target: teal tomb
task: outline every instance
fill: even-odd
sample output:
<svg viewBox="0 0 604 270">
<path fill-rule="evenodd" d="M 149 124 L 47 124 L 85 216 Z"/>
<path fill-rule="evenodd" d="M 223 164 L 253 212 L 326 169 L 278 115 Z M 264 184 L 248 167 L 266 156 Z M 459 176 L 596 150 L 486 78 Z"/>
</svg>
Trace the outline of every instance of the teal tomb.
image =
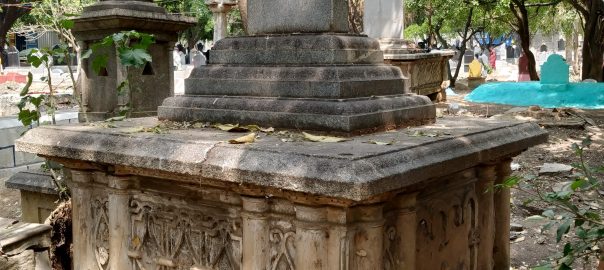
<svg viewBox="0 0 604 270">
<path fill-rule="evenodd" d="M 503 82 L 483 84 L 477 88 L 470 94 L 465 97 L 467 101 L 478 103 L 490 103 L 511 105 L 518 106 L 529 106 L 536 105 L 547 108 L 553 108 L 568 107 L 588 109 L 604 109 L 604 83 L 587 82 L 575 83 L 569 83 L 569 66 L 560 55 L 552 54 L 541 67 L 541 81 L 525 82 Z"/>
</svg>

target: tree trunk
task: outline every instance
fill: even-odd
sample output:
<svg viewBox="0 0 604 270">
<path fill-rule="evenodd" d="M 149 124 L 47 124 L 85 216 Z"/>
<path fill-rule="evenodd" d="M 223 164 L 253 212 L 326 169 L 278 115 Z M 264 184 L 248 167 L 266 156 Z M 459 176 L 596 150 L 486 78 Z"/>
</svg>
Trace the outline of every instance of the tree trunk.
<svg viewBox="0 0 604 270">
<path fill-rule="evenodd" d="M 591 0 L 586 2 L 589 11 L 589 15 L 585 17 L 584 34 L 583 48 L 582 50 L 583 54 L 582 77 L 583 80 L 588 79 L 593 79 L 599 81 L 603 81 L 603 68 L 604 46 L 604 18 L 601 17 L 604 10 L 604 1 L 600 0 Z"/>
<path fill-rule="evenodd" d="M 523 1 L 513 0 L 509 5 L 511 11 L 516 18 L 518 22 L 517 27 L 518 27 L 517 32 L 518 33 L 523 51 L 527 57 L 528 63 L 528 69 L 531 81 L 539 81 L 539 76 L 536 70 L 536 62 L 534 54 L 530 50 L 530 33 L 528 11 Z"/>
<path fill-rule="evenodd" d="M 13 0 L 0 0 L 0 4 L 8 4 L 6 5 L 1 5 L 2 7 L 0 10 L 0 53 L 2 56 L 6 55 L 4 49 L 4 45 L 7 44 L 7 36 L 8 32 L 12 27 L 16 20 L 20 17 L 28 13 L 31 9 L 27 8 L 16 5 L 21 3 L 21 1 Z M 6 66 L 5 60 L 8 60 L 3 58 L 3 65 Z"/>
<path fill-rule="evenodd" d="M 471 33 L 469 37 L 468 38 L 468 33 L 470 30 L 471 25 L 472 21 L 473 12 L 474 8 L 472 7 L 469 11 L 465 26 L 464 25 L 464 30 L 460 46 L 460 54 L 458 58 L 457 67 L 454 75 L 451 75 L 451 70 L 449 67 L 450 87 L 454 88 L 457 79 L 460 71 L 465 53 L 467 46 L 467 42 L 471 40 L 474 33 Z"/>
</svg>

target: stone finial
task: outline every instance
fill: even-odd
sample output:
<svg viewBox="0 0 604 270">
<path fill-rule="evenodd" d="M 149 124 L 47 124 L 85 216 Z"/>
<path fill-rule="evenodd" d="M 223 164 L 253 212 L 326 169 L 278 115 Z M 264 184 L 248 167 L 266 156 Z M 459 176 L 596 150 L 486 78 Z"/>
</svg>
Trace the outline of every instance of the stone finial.
<svg viewBox="0 0 604 270">
<path fill-rule="evenodd" d="M 303 1 L 297 0 L 278 1 L 270 0 L 257 0 L 248 2 L 248 31 L 249 35 L 292 33 L 323 33 L 327 32 L 338 33 L 344 33 L 348 32 L 348 2 L 341 0 L 307 0 Z"/>
</svg>

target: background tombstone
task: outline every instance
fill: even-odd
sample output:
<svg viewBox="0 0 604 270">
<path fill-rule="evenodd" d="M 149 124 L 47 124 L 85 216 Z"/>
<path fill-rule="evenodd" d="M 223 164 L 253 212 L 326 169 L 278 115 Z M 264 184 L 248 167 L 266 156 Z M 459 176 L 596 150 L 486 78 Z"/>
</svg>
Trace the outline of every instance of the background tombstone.
<svg viewBox="0 0 604 270">
<path fill-rule="evenodd" d="M 134 104 L 130 105 L 133 117 L 149 116 L 156 115 L 157 108 L 161 103 L 163 99 L 174 95 L 174 83 L 172 52 L 177 36 L 177 32 L 192 26 L 195 20 L 187 17 L 167 14 L 165 10 L 150 1 L 114 1 L 102 0 L 95 4 L 84 8 L 82 15 L 74 20 L 75 25 L 72 31 L 80 43 L 82 51 L 89 49 L 90 45 L 115 32 L 134 30 L 155 35 L 156 43 L 150 46 L 149 51 L 153 60 L 145 70 L 133 71 L 138 73 L 130 83 L 132 90 Z M 87 59 L 83 58 L 80 73 L 82 100 L 82 106 L 79 121 L 85 121 L 84 113 L 90 121 L 104 120 L 116 114 L 119 107 L 126 104 L 119 104 L 119 98 L 116 90 L 120 82 L 119 78 L 125 76 L 120 72 L 118 56 L 112 50 L 106 69 L 102 70 L 100 74 L 95 74 L 92 68 L 92 61 L 94 55 Z"/>
<path fill-rule="evenodd" d="M 448 60 L 453 57 L 454 51 L 432 51 L 428 48 L 424 49 L 420 49 L 412 42 L 403 39 L 404 21 L 404 14 L 403 1 L 399 0 L 378 0 L 376 1 L 365 1 L 364 8 L 363 25 L 364 33 L 371 37 L 379 39 L 381 48 L 384 52 L 384 58 L 386 63 L 399 67 L 402 71 L 405 78 L 405 88 L 401 91 L 414 93 L 428 96 L 433 100 L 443 100 L 446 98 L 443 86 L 443 82 L 448 81 Z"/>
</svg>

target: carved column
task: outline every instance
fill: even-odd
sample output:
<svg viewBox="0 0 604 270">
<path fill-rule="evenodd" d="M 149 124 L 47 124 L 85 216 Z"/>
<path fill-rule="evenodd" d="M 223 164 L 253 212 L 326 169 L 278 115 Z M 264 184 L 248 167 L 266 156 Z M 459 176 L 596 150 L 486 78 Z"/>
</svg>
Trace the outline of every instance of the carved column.
<svg viewBox="0 0 604 270">
<path fill-rule="evenodd" d="M 262 198 L 242 197 L 243 208 L 242 217 L 242 244 L 243 248 L 242 261 L 242 269 L 267 269 L 269 265 L 270 252 L 269 241 L 269 220 L 268 215 L 269 205 L 266 199 Z"/>
<path fill-rule="evenodd" d="M 493 251 L 493 244 L 495 231 L 494 192 L 492 189 L 496 176 L 496 166 L 492 165 L 477 166 L 477 176 L 478 180 L 476 184 L 476 190 L 478 205 L 479 236 L 477 269 L 493 269 L 493 261 L 492 257 Z"/>
<path fill-rule="evenodd" d="M 225 38 L 227 35 L 228 17 L 227 19 L 228 12 L 238 3 L 233 0 L 206 0 L 206 3 L 209 7 L 213 14 L 214 25 L 213 40 L 214 44 L 219 40 Z"/>
<path fill-rule="evenodd" d="M 416 262 L 416 251 L 417 217 L 416 211 L 417 193 L 399 195 L 395 200 L 396 209 L 395 218 L 396 221 L 393 228 L 386 228 L 385 239 L 384 238 L 385 247 L 389 248 L 393 256 L 392 258 L 386 257 L 384 264 L 388 263 L 391 265 L 390 269 L 412 270 L 416 269 L 415 260 Z"/>
<path fill-rule="evenodd" d="M 383 258 L 383 248 L 384 228 L 383 209 L 383 205 L 373 205 L 369 206 L 361 206 L 353 209 L 353 215 L 356 222 L 356 228 L 353 240 L 352 250 L 350 251 L 351 261 L 351 265 L 350 269 L 354 270 L 369 269 L 384 269 Z"/>
<path fill-rule="evenodd" d="M 72 202 L 73 250 L 73 254 L 74 262 L 78 262 L 78 267 L 82 269 L 98 269 L 95 252 L 94 244 L 94 235 L 91 230 L 95 225 L 95 221 L 91 215 L 90 210 L 92 203 L 92 189 L 93 177 L 91 171 L 70 170 L 71 174 L 69 185 L 71 189 Z"/>
<path fill-rule="evenodd" d="M 495 217 L 495 235 L 493 252 L 494 268 L 496 270 L 508 270 L 510 267 L 510 230 L 509 232 L 510 224 L 510 189 L 501 189 L 494 193 L 494 207 L 498 209 L 497 214 Z M 511 174 L 511 159 L 507 159 L 497 165 L 497 177 L 494 184 L 500 184 L 504 182 L 507 177 Z"/>
<path fill-rule="evenodd" d="M 295 265 L 297 269 L 313 269 L 317 270 L 328 269 L 328 251 L 327 243 L 328 239 L 327 226 L 327 208 L 323 207 L 318 208 L 302 205 L 295 205 L 296 217 L 296 235 L 295 240 L 296 252 Z"/>
<path fill-rule="evenodd" d="M 109 269 L 132 269 L 130 258 L 128 256 L 129 244 L 131 241 L 131 222 L 129 209 L 130 189 L 135 186 L 135 181 L 132 177 L 116 176 L 107 176 L 109 189 L 108 201 L 109 231 Z"/>
</svg>

